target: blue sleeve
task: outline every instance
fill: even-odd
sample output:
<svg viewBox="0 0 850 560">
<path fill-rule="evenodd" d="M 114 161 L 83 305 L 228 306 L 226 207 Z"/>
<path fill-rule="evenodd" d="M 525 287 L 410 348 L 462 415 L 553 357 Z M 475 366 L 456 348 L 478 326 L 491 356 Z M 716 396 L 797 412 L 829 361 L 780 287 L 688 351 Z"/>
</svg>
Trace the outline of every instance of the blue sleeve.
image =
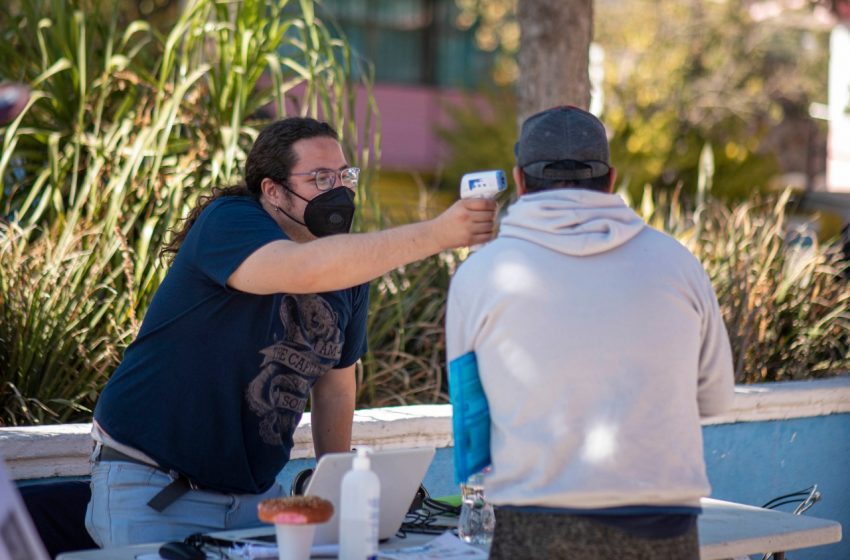
<svg viewBox="0 0 850 560">
<path fill-rule="evenodd" d="M 287 239 L 280 227 L 257 202 L 248 197 L 226 197 L 215 201 L 206 208 L 191 229 L 184 244 L 188 261 L 196 269 L 222 287 L 226 287 L 227 280 L 246 258 L 263 246 L 273 241 Z"/>
<path fill-rule="evenodd" d="M 347 367 L 357 362 L 366 352 L 368 347 L 366 323 L 369 305 L 369 284 L 365 283 L 352 289 L 353 300 L 351 317 L 345 329 L 345 338 L 343 350 L 337 368 Z"/>
</svg>

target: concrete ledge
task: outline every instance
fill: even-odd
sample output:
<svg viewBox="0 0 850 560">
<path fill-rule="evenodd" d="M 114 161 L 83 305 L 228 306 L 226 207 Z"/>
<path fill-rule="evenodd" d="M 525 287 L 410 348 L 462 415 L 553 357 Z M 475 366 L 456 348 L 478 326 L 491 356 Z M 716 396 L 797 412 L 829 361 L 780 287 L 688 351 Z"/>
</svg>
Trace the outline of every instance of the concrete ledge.
<svg viewBox="0 0 850 560">
<path fill-rule="evenodd" d="M 791 419 L 843 413 L 850 413 L 850 375 L 832 378 L 804 381 L 794 381 L 736 386 L 732 410 L 722 415 L 703 420 L 703 425 L 707 425 Z"/>
<path fill-rule="evenodd" d="M 447 447 L 452 446 L 451 405 L 417 405 L 358 410 L 355 414 L 352 435 L 352 445 L 368 445 L 378 449 L 388 449 L 420 446 Z M 305 413 L 294 436 L 295 446 L 291 455 L 291 459 L 310 458 L 314 456 L 310 421 L 310 413 Z"/>
<path fill-rule="evenodd" d="M 78 476 L 90 473 L 88 459 L 92 449 L 92 441 L 89 435 L 91 424 L 66 424 L 62 425 L 5 428 L 0 428 L 0 457 L 4 458 L 11 477 L 15 479 L 44 478 L 60 476 Z"/>
<path fill-rule="evenodd" d="M 767 421 L 850 413 L 850 376 L 820 380 L 774 383 L 736 387 L 735 401 L 731 411 L 723 415 L 707 419 L 702 424 L 709 425 Z M 86 475 L 89 471 L 88 457 L 91 451 L 90 424 L 68 424 L 62 425 L 9 428 L 0 428 L 0 456 L 4 457 L 12 477 L 16 479 L 28 479 Z M 450 447 L 452 443 L 451 406 L 447 405 L 420 405 L 359 410 L 355 415 L 352 438 L 354 445 L 368 445 L 381 449 L 428 445 L 438 448 Z M 305 414 L 294 436 L 295 446 L 292 452 L 292 459 L 311 458 L 313 454 L 310 414 Z"/>
<path fill-rule="evenodd" d="M 66 424 L 60 425 L 0 428 L 0 455 L 4 460 L 13 479 L 32 479 L 62 476 L 82 476 L 90 473 L 89 458 L 94 444 L 90 436 L 91 424 Z M 354 445 L 368 445 L 382 449 L 421 446 L 446 447 L 452 446 L 451 405 L 415 405 L 388 408 L 359 410 L 355 413 L 352 441 Z M 295 445 L 291 455 L 292 459 L 310 458 L 314 456 L 310 413 L 305 413 L 294 436 Z"/>
</svg>

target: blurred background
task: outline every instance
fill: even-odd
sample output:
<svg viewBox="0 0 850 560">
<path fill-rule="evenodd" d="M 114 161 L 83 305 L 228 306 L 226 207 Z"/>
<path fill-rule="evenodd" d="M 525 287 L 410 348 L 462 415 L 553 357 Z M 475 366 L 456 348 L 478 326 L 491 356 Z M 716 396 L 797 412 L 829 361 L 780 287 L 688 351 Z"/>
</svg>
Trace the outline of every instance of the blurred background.
<svg viewBox="0 0 850 560">
<path fill-rule="evenodd" d="M 536 108 L 571 102 L 591 108 L 607 125 L 620 194 L 653 226 L 677 238 L 701 259 L 714 284 L 732 340 L 738 382 L 750 383 L 840 375 L 850 370 L 850 292 L 847 269 L 850 198 L 850 0 L 522 0 L 474 0 L 120 0 L 7 0 L 0 8 L 0 82 L 25 84 L 29 96 L 0 131 L 0 426 L 88 420 L 96 397 L 131 341 L 168 265 L 157 253 L 194 201 L 214 187 L 240 182 L 245 155 L 258 131 L 273 118 L 296 113 L 328 119 L 340 131 L 348 160 L 363 168 L 355 228 L 368 230 L 432 216 L 457 198 L 460 175 L 474 170 L 511 168 L 519 120 Z M 369 352 L 358 368 L 358 407 L 446 401 L 443 326 L 446 293 L 453 270 L 468 253 L 454 250 L 392 272 L 372 283 L 369 322 Z"/>
<path fill-rule="evenodd" d="M 700 151 L 708 143 L 714 151 L 716 194 L 732 199 L 743 200 L 755 191 L 792 187 L 801 193 L 850 191 L 850 135 L 847 112 L 850 65 L 847 61 L 847 27 L 840 23 L 848 2 L 791 0 L 702 0 L 681 2 L 649 0 L 598 0 L 593 3 L 594 34 L 590 53 L 591 109 L 605 121 L 611 135 L 612 157 L 628 190 L 636 196 L 647 184 L 668 190 L 682 184 L 689 193 L 695 189 Z M 429 186 L 453 194 L 461 174 L 471 169 L 512 167 L 517 118 L 515 87 L 521 76 L 516 61 L 521 39 L 515 0 L 339 0 L 322 2 L 319 12 L 336 21 L 356 52 L 375 65 L 375 98 L 382 117 L 382 195 L 409 191 L 404 186 Z M 832 235 L 844 216 L 832 216 L 825 235 Z M 552 10 L 569 10 L 569 3 L 549 2 Z"/>
</svg>

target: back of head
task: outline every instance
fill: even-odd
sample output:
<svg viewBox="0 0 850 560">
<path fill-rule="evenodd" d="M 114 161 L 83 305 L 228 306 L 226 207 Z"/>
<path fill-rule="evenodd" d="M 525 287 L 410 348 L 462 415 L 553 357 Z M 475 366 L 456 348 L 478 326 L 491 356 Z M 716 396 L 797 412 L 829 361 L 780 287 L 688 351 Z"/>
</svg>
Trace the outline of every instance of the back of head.
<svg viewBox="0 0 850 560">
<path fill-rule="evenodd" d="M 327 137 L 338 140 L 337 132 L 327 123 L 308 117 L 288 117 L 272 123 L 261 131 L 248 154 L 245 169 L 245 180 L 248 191 L 255 197 L 259 198 L 262 180 L 267 177 L 281 184 L 286 182 L 292 169 L 297 161 L 293 147 L 296 141 L 319 137 Z"/>
<path fill-rule="evenodd" d="M 573 106 L 560 106 L 531 115 L 523 124 L 515 150 L 518 166 L 525 176 L 526 190 L 530 192 L 561 188 L 578 188 L 608 192 L 611 167 L 608 142 L 604 126 L 595 116 L 588 112 Z"/>
</svg>

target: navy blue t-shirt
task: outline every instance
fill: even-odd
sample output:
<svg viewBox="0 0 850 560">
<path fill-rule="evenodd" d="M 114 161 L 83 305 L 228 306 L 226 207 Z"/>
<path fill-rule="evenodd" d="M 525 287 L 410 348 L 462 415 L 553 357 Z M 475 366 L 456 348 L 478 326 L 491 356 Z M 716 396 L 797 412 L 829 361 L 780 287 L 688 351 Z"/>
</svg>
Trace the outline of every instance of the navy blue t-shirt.
<svg viewBox="0 0 850 560">
<path fill-rule="evenodd" d="M 226 285 L 227 279 L 251 253 L 270 242 L 287 238 L 273 218 L 251 197 L 224 197 L 211 202 L 190 229 L 163 282 L 154 297 L 135 341 L 128 347 L 123 360 L 101 394 L 94 417 L 113 439 L 145 453 L 166 469 L 174 469 L 200 485 L 221 491 L 244 493 L 264 493 L 289 459 L 293 433 L 304 411 L 310 389 L 317 379 L 330 369 L 351 366 L 366 352 L 366 320 L 368 308 L 368 284 L 334 292 L 305 295 L 278 294 L 263 296 L 236 291 Z"/>
</svg>

